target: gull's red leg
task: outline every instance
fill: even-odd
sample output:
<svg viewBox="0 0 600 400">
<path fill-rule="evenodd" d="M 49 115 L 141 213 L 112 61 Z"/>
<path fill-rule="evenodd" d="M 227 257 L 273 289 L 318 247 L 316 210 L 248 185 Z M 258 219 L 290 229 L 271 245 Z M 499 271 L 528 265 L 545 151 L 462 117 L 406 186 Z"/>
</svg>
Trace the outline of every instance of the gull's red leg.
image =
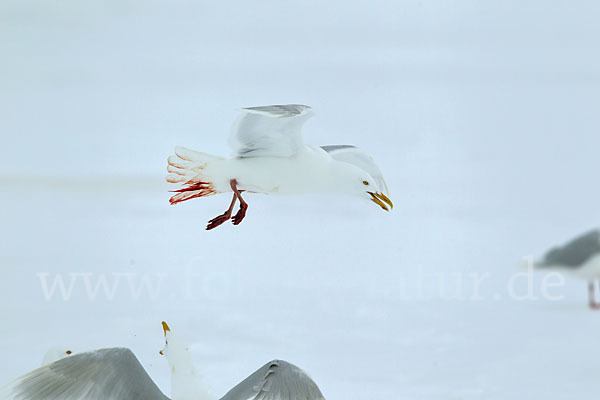
<svg viewBox="0 0 600 400">
<path fill-rule="evenodd" d="M 589 305 L 591 309 L 600 309 L 600 303 L 595 302 L 595 281 L 591 280 L 588 284 Z"/>
<path fill-rule="evenodd" d="M 210 220 L 207 225 L 206 230 L 210 230 L 215 228 L 231 218 L 231 216 L 237 197 L 234 192 L 234 194 L 231 203 L 228 209 L 222 214 Z"/>
<path fill-rule="evenodd" d="M 230 182 L 231 189 L 233 190 L 234 194 L 240 202 L 240 208 L 236 214 L 231 218 L 233 225 L 237 225 L 242 222 L 245 216 L 248 205 L 241 196 L 241 192 L 237 187 L 237 181 L 233 178 Z"/>
</svg>

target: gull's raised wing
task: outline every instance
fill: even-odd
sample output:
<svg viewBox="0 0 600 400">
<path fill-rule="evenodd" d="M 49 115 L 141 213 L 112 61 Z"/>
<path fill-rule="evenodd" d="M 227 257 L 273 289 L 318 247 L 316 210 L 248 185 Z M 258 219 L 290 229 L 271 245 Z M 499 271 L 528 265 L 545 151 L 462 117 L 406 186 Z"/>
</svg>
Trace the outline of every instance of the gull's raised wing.
<svg viewBox="0 0 600 400">
<path fill-rule="evenodd" d="M 263 366 L 233 388 L 224 396 L 219 400 L 325 400 L 321 392 L 316 384 L 304 371 L 292 364 L 281 360 L 273 360 Z"/>
<path fill-rule="evenodd" d="M 95 351 L 77 354 L 57 361 L 35 370 L 19 378 L 0 389 L 0 400 L 154 400 L 168 400 L 148 375 L 133 353 L 127 348 L 109 348 Z"/>
<path fill-rule="evenodd" d="M 241 110 L 245 113 L 235 122 L 229 141 L 230 146 L 236 151 L 238 157 L 260 157 L 264 156 L 285 157 L 291 156 L 298 152 L 303 146 L 301 131 L 303 125 L 313 114 L 312 109 L 304 105 L 290 104 L 292 105 L 277 105 L 245 108 Z"/>
<path fill-rule="evenodd" d="M 557 247 L 552 249 L 545 255 L 543 263 L 547 265 L 556 265 L 576 267 L 580 266 L 596 254 L 600 254 L 600 230 L 596 229 L 583 234 L 561 247 Z"/>
<path fill-rule="evenodd" d="M 363 151 L 356 147 L 351 145 L 330 145 L 320 147 L 327 152 L 335 160 L 349 163 L 364 170 L 374 179 L 378 186 L 380 191 L 387 195 L 389 195 L 388 187 L 379 168 L 374 161 L 372 157 Z"/>
</svg>

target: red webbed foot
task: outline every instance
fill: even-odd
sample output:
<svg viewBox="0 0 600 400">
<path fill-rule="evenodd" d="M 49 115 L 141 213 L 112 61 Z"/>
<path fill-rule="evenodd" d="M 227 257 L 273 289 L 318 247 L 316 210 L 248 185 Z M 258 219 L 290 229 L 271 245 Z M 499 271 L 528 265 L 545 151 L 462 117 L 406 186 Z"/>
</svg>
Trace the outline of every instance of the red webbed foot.
<svg viewBox="0 0 600 400">
<path fill-rule="evenodd" d="M 247 204 L 242 204 L 240 207 L 239 211 L 231 218 L 233 224 L 236 225 L 240 224 L 245 217 L 247 208 L 248 208 Z"/>
<path fill-rule="evenodd" d="M 206 230 L 211 230 L 221 225 L 232 217 L 230 212 L 226 212 L 214 218 L 209 221 L 206 227 Z"/>
</svg>

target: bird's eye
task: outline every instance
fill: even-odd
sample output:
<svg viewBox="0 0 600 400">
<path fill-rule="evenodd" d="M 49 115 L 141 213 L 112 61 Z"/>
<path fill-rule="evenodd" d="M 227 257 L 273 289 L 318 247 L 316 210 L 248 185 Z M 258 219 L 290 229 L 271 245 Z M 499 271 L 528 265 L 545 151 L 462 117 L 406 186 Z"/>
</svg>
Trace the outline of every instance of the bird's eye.
<svg viewBox="0 0 600 400">
<path fill-rule="evenodd" d="M 72 354 L 72 351 L 71 350 L 67 350 L 66 353 L 68 355 Z"/>
<path fill-rule="evenodd" d="M 369 182 L 365 180 L 366 181 L 362 181 L 363 185 L 368 186 L 369 184 Z"/>
</svg>

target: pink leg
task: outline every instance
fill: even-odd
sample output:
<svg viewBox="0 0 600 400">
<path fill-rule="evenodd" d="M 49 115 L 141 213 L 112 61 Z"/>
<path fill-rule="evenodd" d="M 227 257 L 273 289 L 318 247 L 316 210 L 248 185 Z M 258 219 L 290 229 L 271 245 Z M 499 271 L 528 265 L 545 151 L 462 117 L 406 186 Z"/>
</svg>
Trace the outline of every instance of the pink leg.
<svg viewBox="0 0 600 400">
<path fill-rule="evenodd" d="M 210 220 L 207 225 L 206 230 L 210 230 L 215 228 L 231 218 L 231 215 L 236 202 L 237 196 L 234 194 L 230 205 L 228 209 L 222 214 Z"/>
<path fill-rule="evenodd" d="M 600 309 L 600 303 L 595 302 L 595 281 L 589 281 L 588 285 L 589 305 L 591 309 Z"/>
<path fill-rule="evenodd" d="M 237 186 L 237 182 L 234 178 L 230 182 L 231 189 L 233 190 L 234 194 L 240 202 L 240 208 L 236 214 L 232 218 L 232 222 L 235 226 L 241 223 L 245 216 L 248 205 L 241 196 L 242 191 L 238 190 Z"/>
</svg>

